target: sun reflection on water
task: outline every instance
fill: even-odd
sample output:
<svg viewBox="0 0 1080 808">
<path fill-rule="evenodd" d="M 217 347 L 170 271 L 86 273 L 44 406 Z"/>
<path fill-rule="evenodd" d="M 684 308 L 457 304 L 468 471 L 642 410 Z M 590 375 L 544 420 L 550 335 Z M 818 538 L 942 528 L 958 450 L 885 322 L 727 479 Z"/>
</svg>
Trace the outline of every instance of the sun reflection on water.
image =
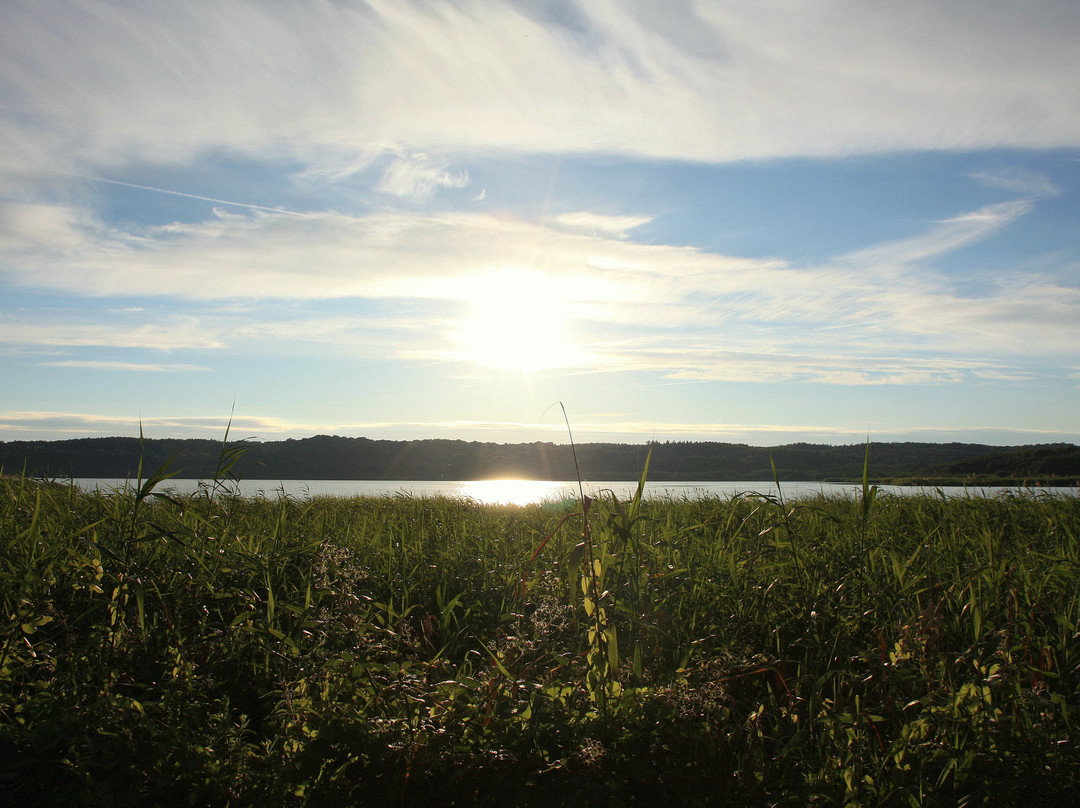
<svg viewBox="0 0 1080 808">
<path fill-rule="evenodd" d="M 460 495 L 482 504 L 496 504 L 529 505 L 551 500 L 561 500 L 575 495 L 575 488 L 566 482 L 513 479 L 471 481 L 462 483 Z"/>
</svg>

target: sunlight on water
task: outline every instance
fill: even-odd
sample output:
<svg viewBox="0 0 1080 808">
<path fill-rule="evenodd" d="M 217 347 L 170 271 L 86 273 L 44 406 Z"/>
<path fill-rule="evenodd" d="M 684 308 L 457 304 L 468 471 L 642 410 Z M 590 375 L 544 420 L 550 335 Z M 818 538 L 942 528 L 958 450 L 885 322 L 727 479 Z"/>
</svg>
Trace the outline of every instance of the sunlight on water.
<svg viewBox="0 0 1080 808">
<path fill-rule="evenodd" d="M 475 481 L 267 480 L 242 479 L 235 487 L 241 496 L 273 499 L 281 495 L 302 500 L 318 496 L 350 497 L 355 496 L 380 497 L 393 496 L 469 498 L 481 504 L 531 505 L 549 501 L 577 500 L 579 484 L 575 481 L 543 481 L 514 479 Z M 677 482 L 664 481 L 647 484 L 644 497 L 654 499 L 719 497 L 723 499 L 755 492 L 776 495 L 777 491 L 773 481 Z M 1050 487 L 1033 489 L 1020 487 L 904 486 L 880 486 L 881 493 L 899 496 L 924 495 L 939 497 L 991 497 L 1002 494 L 1074 497 L 1080 495 L 1078 487 Z M 860 497 L 861 485 L 812 482 L 783 482 L 782 492 L 785 499 L 819 496 Z M 585 492 L 592 497 L 613 494 L 623 501 L 632 498 L 637 486 L 637 481 L 585 482 Z M 71 481 L 82 490 L 106 492 L 136 487 L 135 481 L 111 478 L 79 478 Z M 199 493 L 207 483 L 196 479 L 170 478 L 157 487 L 159 491 L 187 495 Z"/>
<path fill-rule="evenodd" d="M 460 495 L 482 504 L 501 504 L 524 505 L 537 503 L 545 500 L 562 499 L 574 495 L 574 490 L 564 482 L 507 479 L 501 480 L 470 481 L 461 483 Z"/>
</svg>

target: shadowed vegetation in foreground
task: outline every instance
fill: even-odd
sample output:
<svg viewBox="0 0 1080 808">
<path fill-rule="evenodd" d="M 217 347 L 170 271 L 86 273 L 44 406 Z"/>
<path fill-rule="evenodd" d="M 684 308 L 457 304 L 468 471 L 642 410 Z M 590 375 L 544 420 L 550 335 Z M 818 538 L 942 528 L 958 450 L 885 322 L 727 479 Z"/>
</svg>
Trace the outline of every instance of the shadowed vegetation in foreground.
<svg viewBox="0 0 1080 808">
<path fill-rule="evenodd" d="M 213 486 L 191 497 L 158 497 L 149 484 L 99 495 L 16 478 L 0 482 L 0 781 L 12 804 L 161 805 L 497 804 L 882 805 L 1070 804 L 1080 773 L 1077 733 L 1080 678 L 1080 504 L 1076 499 L 1010 495 L 994 499 L 888 498 L 784 500 L 764 497 L 628 502 L 602 498 L 573 506 L 495 507 L 442 499 L 240 500 Z"/>
</svg>

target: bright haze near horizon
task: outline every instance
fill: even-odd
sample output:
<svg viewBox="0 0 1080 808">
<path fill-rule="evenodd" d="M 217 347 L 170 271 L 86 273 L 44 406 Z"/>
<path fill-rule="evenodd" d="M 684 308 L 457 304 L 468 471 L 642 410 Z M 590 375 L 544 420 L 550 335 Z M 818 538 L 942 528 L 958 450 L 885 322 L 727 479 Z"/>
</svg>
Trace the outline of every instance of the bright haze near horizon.
<svg viewBox="0 0 1080 808">
<path fill-rule="evenodd" d="M 5 0 L 0 18 L 0 441 L 127 435 L 221 438 L 232 414 L 231 436 L 267 440 L 323 434 L 401 439 L 444 438 L 506 442 L 565 439 L 561 400 L 579 441 L 716 440 L 762 445 L 903 440 L 1021 444 L 1080 440 L 1080 4 L 1074 2 L 834 2 L 378 0 L 142 2 Z"/>
</svg>

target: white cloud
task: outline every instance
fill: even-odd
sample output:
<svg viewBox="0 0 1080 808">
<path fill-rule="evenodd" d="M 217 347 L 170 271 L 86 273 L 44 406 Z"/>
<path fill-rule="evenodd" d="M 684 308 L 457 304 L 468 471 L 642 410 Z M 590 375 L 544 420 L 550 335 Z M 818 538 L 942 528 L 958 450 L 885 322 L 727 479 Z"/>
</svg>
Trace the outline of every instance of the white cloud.
<svg viewBox="0 0 1080 808">
<path fill-rule="evenodd" d="M 195 365 L 178 363 L 138 363 L 114 361 L 82 360 L 61 360 L 37 363 L 44 366 L 77 368 L 95 370 L 116 370 L 128 372 L 150 372 L 154 373 L 173 372 L 197 372 L 210 370 L 210 368 Z"/>
<path fill-rule="evenodd" d="M 469 184 L 467 172 L 452 173 L 448 170 L 446 161 L 432 158 L 428 155 L 421 153 L 395 159 L 386 169 L 377 187 L 379 191 L 393 195 L 412 198 L 417 201 L 423 201 L 431 197 L 438 188 L 462 188 Z"/>
<path fill-rule="evenodd" d="M 133 323 L 129 325 L 96 322 L 84 316 L 80 322 L 73 322 L 70 317 L 54 318 L 39 316 L 31 322 L 0 314 L 0 344 L 41 346 L 100 347 L 104 346 L 169 351 L 185 349 L 210 350 L 224 347 L 220 331 L 197 318 L 177 316 L 170 316 L 156 322 Z"/>
<path fill-rule="evenodd" d="M 586 211 L 579 211 L 556 215 L 550 219 L 551 224 L 558 228 L 590 234 L 604 235 L 619 238 L 626 238 L 630 231 L 647 224 L 654 219 L 650 216 L 628 216 L 599 214 Z"/>
<path fill-rule="evenodd" d="M 73 436 L 139 436 L 141 432 L 146 438 L 163 438 L 186 437 L 223 438 L 228 427 L 231 440 L 241 440 L 254 434 L 275 434 L 297 430 L 304 432 L 311 426 L 306 424 L 289 424 L 281 419 L 237 414 L 229 416 L 173 415 L 150 415 L 137 413 L 127 416 L 47 411 L 0 411 L 0 434 L 8 440 L 31 440 L 40 435 L 54 436 L 69 434 Z"/>
<path fill-rule="evenodd" d="M 1050 197 L 1057 196 L 1062 192 L 1045 174 L 1016 167 L 1010 167 L 1001 169 L 985 170 L 972 173 L 972 178 L 990 187 L 1001 188 L 1012 192 L 1024 194 L 1033 197 Z"/>
<path fill-rule="evenodd" d="M 1077 146 L 1080 141 L 1080 88 L 1075 81 L 1080 11 L 1070 0 L 985 5 L 960 1 L 869 4 L 848 0 L 826 3 L 668 3 L 660 16 L 641 3 L 604 0 L 565 7 L 574 24 L 553 21 L 527 5 L 466 0 L 452 4 L 375 0 L 369 3 L 152 2 L 126 5 L 93 0 L 43 13 L 40 2 L 9 0 L 0 11 L 0 151 L 11 182 L 29 169 L 108 167 L 133 161 L 181 163 L 212 150 L 289 157 L 315 172 L 341 176 L 385 153 L 451 153 L 497 150 L 605 152 L 714 161 L 797 154 L 840 154 L 891 149 Z M 386 180 L 389 188 L 425 187 L 408 166 L 397 166 Z"/>
<path fill-rule="evenodd" d="M 891 268 L 908 267 L 942 255 L 983 239 L 1035 209 L 1033 203 L 1025 198 L 1008 202 L 996 203 L 940 222 L 928 232 L 904 239 L 886 243 L 851 253 L 843 259 L 853 264 L 872 265 L 881 270 Z"/>
<path fill-rule="evenodd" d="M 865 248 L 814 267 L 720 255 L 682 246 L 642 244 L 622 239 L 622 230 L 645 223 L 645 218 L 577 215 L 542 224 L 478 213 L 345 215 L 331 212 L 298 217 L 258 210 L 240 215 L 219 210 L 210 221 L 124 232 L 93 221 L 75 209 L 40 205 L 0 208 L 0 263 L 12 284 L 94 296 L 145 296 L 244 303 L 249 311 L 131 323 L 2 321 L 0 341 L 16 344 L 210 348 L 269 340 L 360 346 L 352 355 L 416 358 L 425 361 L 462 361 L 454 335 L 462 330 L 461 310 L 496 287 L 506 307 L 520 306 L 523 319 L 561 323 L 579 350 L 566 352 L 600 370 L 650 370 L 687 378 L 741 380 L 806 380 L 845 383 L 931 383 L 1014 374 L 1016 357 L 1074 357 L 1080 342 L 1080 287 L 1038 272 L 986 279 L 974 296 L 933 266 L 934 260 L 993 235 L 1033 209 L 1030 199 L 989 205 L 933 224 L 911 237 Z M 379 299 L 380 313 L 360 317 L 283 317 L 259 313 L 260 300 Z M 431 309 L 442 300 L 449 304 L 440 315 Z M 424 313 L 409 302 L 427 301 Z"/>
<path fill-rule="evenodd" d="M 102 226 L 85 210 L 71 206 L 26 203 L 0 204 L 0 256 L 9 265 L 17 266 L 21 260 L 34 260 L 46 250 L 52 254 L 60 256 L 70 255 L 83 251 L 92 241 L 101 241 L 106 235 Z"/>
<path fill-rule="evenodd" d="M 92 221 L 70 208 L 12 206 L 0 206 L 0 255 L 8 277 L 20 285 L 92 295 L 171 296 L 202 300 L 359 297 L 465 298 L 468 287 L 460 284 L 461 276 L 507 266 L 523 266 L 548 275 L 552 283 L 563 283 L 567 300 L 581 300 L 583 288 L 593 297 L 610 293 L 615 300 L 628 293 L 644 301 L 671 284 L 663 279 L 669 272 L 655 262 L 677 258 L 687 272 L 698 274 L 751 266 L 756 262 L 703 256 L 688 248 L 653 248 L 557 231 L 509 218 L 479 214 L 415 215 L 385 212 L 360 217 L 329 213 L 296 217 L 259 211 L 249 216 L 215 210 L 215 218 L 195 224 L 179 224 L 126 233 Z M 635 276 L 653 288 L 636 291 L 625 280 Z M 25 226 L 26 219 L 44 223 Z"/>
</svg>

